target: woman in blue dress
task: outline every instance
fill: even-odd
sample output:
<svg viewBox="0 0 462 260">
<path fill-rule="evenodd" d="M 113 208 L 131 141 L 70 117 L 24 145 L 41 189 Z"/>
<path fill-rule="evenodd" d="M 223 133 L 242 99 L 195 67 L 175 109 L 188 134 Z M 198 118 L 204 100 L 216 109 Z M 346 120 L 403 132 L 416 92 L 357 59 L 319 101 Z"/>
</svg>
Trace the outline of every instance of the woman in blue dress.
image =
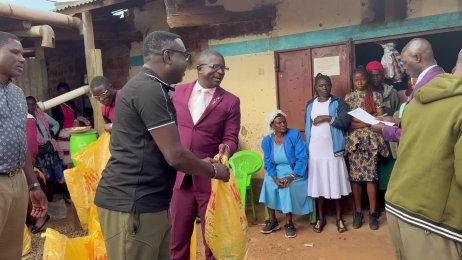
<svg viewBox="0 0 462 260">
<path fill-rule="evenodd" d="M 270 219 L 261 231 L 264 235 L 280 229 L 276 216 L 275 210 L 280 211 L 286 215 L 285 233 L 286 237 L 291 238 L 296 237 L 296 230 L 292 220 L 292 214 L 299 215 L 309 214 L 312 210 L 312 199 L 307 196 L 307 188 L 308 182 L 306 173 L 307 165 L 307 155 L 306 148 L 299 131 L 287 128 L 286 114 L 280 110 L 276 110 L 268 115 L 267 120 L 267 124 L 270 134 L 265 137 L 262 142 L 262 149 L 264 153 L 264 167 L 266 171 L 259 202 L 265 204 L 269 211 Z"/>
</svg>

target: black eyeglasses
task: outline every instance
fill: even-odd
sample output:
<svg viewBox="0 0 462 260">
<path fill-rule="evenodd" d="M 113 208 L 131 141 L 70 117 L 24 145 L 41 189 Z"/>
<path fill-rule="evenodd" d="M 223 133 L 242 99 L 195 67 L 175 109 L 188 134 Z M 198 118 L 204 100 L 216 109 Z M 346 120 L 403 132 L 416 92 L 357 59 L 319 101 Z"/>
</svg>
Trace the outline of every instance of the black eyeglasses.
<svg viewBox="0 0 462 260">
<path fill-rule="evenodd" d="M 221 70 L 225 71 L 229 71 L 229 67 L 224 66 L 226 65 L 214 64 L 199 64 L 198 67 L 203 66 L 209 67 L 210 68 L 215 71 L 217 71 L 221 69 Z"/>
<path fill-rule="evenodd" d="M 165 49 L 161 51 L 160 54 L 162 54 L 166 51 L 174 52 L 179 53 L 183 55 L 186 61 L 189 61 L 191 58 L 191 54 L 187 52 L 182 51 L 173 49 Z"/>
</svg>

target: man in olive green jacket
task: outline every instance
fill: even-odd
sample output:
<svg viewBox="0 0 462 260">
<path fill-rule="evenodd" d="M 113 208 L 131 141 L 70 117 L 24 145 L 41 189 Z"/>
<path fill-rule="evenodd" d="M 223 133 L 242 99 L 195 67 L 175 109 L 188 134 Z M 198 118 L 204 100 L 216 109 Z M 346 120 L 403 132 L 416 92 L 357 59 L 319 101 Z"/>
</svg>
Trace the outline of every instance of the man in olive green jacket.
<svg viewBox="0 0 462 260">
<path fill-rule="evenodd" d="M 415 97 L 406 107 L 401 123 L 403 129 L 398 152 L 398 159 L 393 170 L 386 195 L 386 207 L 388 224 L 397 259 L 461 259 L 462 255 L 462 49 L 455 70 L 456 75 L 448 74 L 440 74 L 431 80 L 415 93 Z"/>
</svg>

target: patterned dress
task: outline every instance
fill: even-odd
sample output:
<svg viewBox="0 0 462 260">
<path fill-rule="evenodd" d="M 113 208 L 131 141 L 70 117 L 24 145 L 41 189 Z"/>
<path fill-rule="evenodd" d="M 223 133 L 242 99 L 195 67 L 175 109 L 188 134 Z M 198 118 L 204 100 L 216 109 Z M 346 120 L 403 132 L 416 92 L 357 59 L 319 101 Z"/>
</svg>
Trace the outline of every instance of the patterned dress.
<svg viewBox="0 0 462 260">
<path fill-rule="evenodd" d="M 374 181 L 378 180 L 378 156 L 379 154 L 387 158 L 389 152 L 385 142 L 381 136 L 381 135 L 372 131 L 371 127 L 365 127 L 367 128 L 350 129 L 346 137 L 345 148 L 348 154 L 348 158 L 350 166 L 350 181 L 355 182 Z M 359 107 L 365 109 L 364 101 L 365 97 L 365 91 L 354 90 L 355 91 L 346 95 L 345 100 L 351 111 Z M 380 108 L 383 106 L 381 94 L 373 91 L 374 103 L 376 108 Z"/>
</svg>

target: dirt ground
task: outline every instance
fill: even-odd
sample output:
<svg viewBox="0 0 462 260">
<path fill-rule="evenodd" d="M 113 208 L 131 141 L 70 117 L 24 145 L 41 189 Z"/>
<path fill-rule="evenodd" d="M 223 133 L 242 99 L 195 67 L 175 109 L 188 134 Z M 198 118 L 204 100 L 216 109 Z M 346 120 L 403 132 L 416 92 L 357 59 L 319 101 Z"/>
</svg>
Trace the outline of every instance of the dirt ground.
<svg viewBox="0 0 462 260">
<path fill-rule="evenodd" d="M 319 234 L 314 232 L 307 216 L 294 216 L 294 221 L 297 231 L 297 237 L 290 239 L 285 237 L 283 229 L 267 235 L 261 234 L 260 231 L 264 224 L 263 206 L 257 206 L 258 214 L 258 220 L 254 222 L 251 212 L 247 212 L 251 237 L 250 248 L 248 256 L 248 260 L 277 260 L 282 259 L 331 260 L 394 259 L 391 243 L 389 238 L 385 215 L 383 213 L 379 221 L 380 225 L 380 229 L 376 231 L 371 231 L 367 224 L 368 219 L 365 216 L 365 222 L 362 228 L 354 231 L 351 226 L 352 222 L 352 215 L 346 215 L 344 217 L 348 231 L 341 234 L 337 232 L 335 224 L 335 216 L 328 216 L 327 220 L 327 224 L 323 232 Z M 67 218 L 60 220 L 49 220 L 47 226 L 57 230 L 61 233 L 73 237 L 82 236 L 87 233 L 83 230 L 79 230 L 75 231 L 73 227 L 73 216 L 68 204 L 68 211 Z M 44 238 L 37 234 L 32 236 L 32 252 L 22 259 L 42 259 Z M 197 260 L 205 259 L 204 254 L 201 234 L 197 231 Z M 283 215 L 279 213 L 278 218 L 281 228 L 285 221 Z M 197 230 L 201 230 L 198 223 Z"/>
<path fill-rule="evenodd" d="M 352 227 L 352 215 L 345 215 L 344 218 L 348 231 L 340 234 L 337 231 L 335 223 L 335 216 L 328 216 L 326 225 L 323 232 L 318 234 L 314 232 L 307 216 L 294 216 L 294 224 L 297 230 L 297 237 L 289 239 L 285 237 L 283 227 L 285 219 L 284 215 L 280 214 L 277 215 L 281 228 L 280 230 L 266 235 L 259 232 L 264 225 L 263 207 L 258 206 L 257 221 L 253 221 L 251 213 L 247 212 L 251 237 L 250 248 L 248 256 L 248 260 L 273 260 L 288 259 L 293 260 L 297 259 L 310 260 L 344 260 L 395 259 L 393 254 L 391 242 L 389 237 L 385 214 L 382 214 L 379 220 L 380 228 L 375 231 L 370 230 L 368 224 L 368 219 L 365 215 L 364 224 L 360 229 L 354 230 Z M 205 259 L 203 249 L 201 232 L 198 232 L 197 247 L 197 260 Z M 199 224 L 196 229 L 200 230 Z"/>
</svg>

